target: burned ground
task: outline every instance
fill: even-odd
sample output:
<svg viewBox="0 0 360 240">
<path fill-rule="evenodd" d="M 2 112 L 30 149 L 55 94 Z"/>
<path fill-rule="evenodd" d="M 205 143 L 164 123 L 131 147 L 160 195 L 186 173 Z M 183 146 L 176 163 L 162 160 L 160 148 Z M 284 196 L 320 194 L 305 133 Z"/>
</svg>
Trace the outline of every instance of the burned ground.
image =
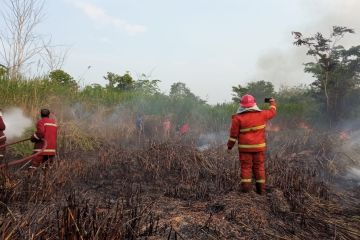
<svg viewBox="0 0 360 240">
<path fill-rule="evenodd" d="M 210 148 L 201 152 L 190 142 L 176 141 L 159 143 L 147 142 L 135 148 L 126 148 L 114 143 L 102 143 L 100 151 L 91 153 L 69 152 L 63 154 L 51 168 L 45 170 L 39 169 L 33 172 L 17 169 L 11 169 L 2 172 L 1 178 L 0 235 L 2 239 L 315 239 L 360 239 L 360 209 L 360 192 L 357 183 L 345 179 L 347 167 L 353 164 L 350 158 L 336 148 L 341 142 L 329 134 L 321 134 L 305 130 L 291 133 L 285 132 L 272 133 L 269 139 L 269 145 L 267 160 L 268 192 L 262 197 L 253 192 L 245 194 L 239 192 L 239 164 L 235 150 L 230 156 L 225 153 L 223 146 Z"/>
</svg>

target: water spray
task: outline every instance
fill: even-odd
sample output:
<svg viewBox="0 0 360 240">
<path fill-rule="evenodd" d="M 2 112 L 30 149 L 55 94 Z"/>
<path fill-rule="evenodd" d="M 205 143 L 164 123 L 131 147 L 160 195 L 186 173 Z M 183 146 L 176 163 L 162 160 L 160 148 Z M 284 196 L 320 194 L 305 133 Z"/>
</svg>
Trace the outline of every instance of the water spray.
<svg viewBox="0 0 360 240">
<path fill-rule="evenodd" d="M 5 111 L 4 110 L 3 119 L 6 126 L 5 134 L 8 140 L 21 137 L 25 130 L 30 127 L 32 126 L 32 120 L 24 115 L 22 109 L 18 108 L 11 108 Z"/>
</svg>

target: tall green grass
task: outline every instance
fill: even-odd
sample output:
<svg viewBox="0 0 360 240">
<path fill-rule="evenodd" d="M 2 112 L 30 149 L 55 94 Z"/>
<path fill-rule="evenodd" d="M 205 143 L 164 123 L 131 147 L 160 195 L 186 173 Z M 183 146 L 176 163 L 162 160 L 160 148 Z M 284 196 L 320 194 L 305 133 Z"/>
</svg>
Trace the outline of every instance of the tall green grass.
<svg viewBox="0 0 360 240">
<path fill-rule="evenodd" d="M 77 89 L 71 86 L 62 85 L 45 78 L 38 78 L 30 80 L 15 79 L 11 80 L 0 80 L 0 103 L 2 108 L 13 107 L 19 107 L 35 120 L 40 108 L 47 107 L 56 113 L 57 120 L 63 128 L 62 134 L 68 136 L 60 141 L 67 148 L 71 148 L 70 144 L 82 148 L 92 150 L 99 141 L 98 136 L 91 136 L 90 132 L 107 121 L 108 118 L 113 117 L 114 112 L 124 112 L 126 120 L 122 119 L 122 124 L 128 124 L 127 129 L 119 127 L 116 134 L 121 135 L 121 131 L 130 133 L 136 113 L 147 115 L 156 115 L 161 122 L 165 117 L 170 117 L 174 126 L 188 122 L 191 128 L 200 131 L 222 131 L 228 129 L 231 121 L 231 115 L 235 113 L 238 107 L 237 103 L 226 103 L 211 105 L 189 98 L 173 98 L 161 93 L 150 94 L 143 91 L 121 91 L 94 85 L 87 86 L 83 89 Z M 273 121 L 290 122 L 294 120 L 310 120 L 318 118 L 318 106 L 309 98 L 305 98 L 307 93 L 306 89 L 285 90 L 277 95 L 278 107 L 278 117 Z M 90 116 L 85 119 L 75 119 L 74 108 L 79 107 Z M 267 104 L 259 104 L 261 108 L 267 108 Z M 75 125 L 79 126 L 75 132 Z M 101 134 L 101 129 L 96 132 Z M 110 124 L 109 128 L 114 127 Z"/>
</svg>

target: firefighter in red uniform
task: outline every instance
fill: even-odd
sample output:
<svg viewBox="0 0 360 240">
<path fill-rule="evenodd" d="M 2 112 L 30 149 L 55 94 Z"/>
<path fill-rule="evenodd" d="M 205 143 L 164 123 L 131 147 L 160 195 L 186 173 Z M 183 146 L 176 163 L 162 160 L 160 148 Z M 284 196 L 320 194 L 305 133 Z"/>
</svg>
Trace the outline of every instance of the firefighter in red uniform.
<svg viewBox="0 0 360 240">
<path fill-rule="evenodd" d="M 57 125 L 54 119 L 49 119 L 50 111 L 47 109 L 41 109 L 40 113 L 42 118 L 37 122 L 36 127 L 36 132 L 32 135 L 31 140 L 34 144 L 34 153 L 39 151 L 43 148 L 44 144 L 44 140 L 46 139 L 47 145 L 43 152 L 38 156 L 31 160 L 31 168 L 35 168 L 39 167 L 43 163 L 50 164 L 53 160 L 56 153 L 57 139 Z"/>
<path fill-rule="evenodd" d="M 273 98 L 269 98 L 270 110 L 261 110 L 259 109 L 253 96 L 247 94 L 241 98 L 240 107 L 235 115 L 232 116 L 232 121 L 230 133 L 230 137 L 227 144 L 229 152 L 238 140 L 239 155 L 241 170 L 241 186 L 242 192 L 249 192 L 252 187 L 252 173 L 254 173 L 256 182 L 256 189 L 257 193 L 262 194 L 265 192 L 265 165 L 264 167 L 266 145 L 265 132 L 266 122 L 276 115 L 276 104 Z"/>
<path fill-rule="evenodd" d="M 4 131 L 6 127 L 2 117 L 2 111 L 0 108 L 0 146 L 5 145 L 6 141 L 6 137 L 4 133 Z M 4 157 L 5 150 L 6 149 L 2 148 L 0 150 L 0 161 L 1 163 Z"/>
</svg>

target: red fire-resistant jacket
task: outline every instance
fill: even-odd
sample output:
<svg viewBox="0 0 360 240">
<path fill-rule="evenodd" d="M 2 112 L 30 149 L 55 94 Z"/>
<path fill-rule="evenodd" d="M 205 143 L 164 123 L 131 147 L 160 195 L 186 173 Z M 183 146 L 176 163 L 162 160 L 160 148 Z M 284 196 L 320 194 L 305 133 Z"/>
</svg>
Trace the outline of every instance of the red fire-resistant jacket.
<svg viewBox="0 0 360 240">
<path fill-rule="evenodd" d="M 270 110 L 254 111 L 249 111 L 233 115 L 230 133 L 230 137 L 227 144 L 228 149 L 232 149 L 237 140 L 240 153 L 241 152 L 257 152 L 264 151 L 266 147 L 265 131 L 266 123 L 269 119 L 273 118 L 276 114 L 276 105 L 275 101 L 270 103 Z"/>
<path fill-rule="evenodd" d="M 0 145 L 1 145 L 5 144 L 6 140 L 6 137 L 3 131 L 4 131 L 6 127 L 3 120 L 1 116 L 0 117 Z"/>
<path fill-rule="evenodd" d="M 47 146 L 46 148 L 41 155 L 55 155 L 56 153 L 57 139 L 57 126 L 55 121 L 56 120 L 45 117 L 39 120 L 36 125 L 36 131 L 32 137 L 31 140 L 35 143 L 34 146 L 34 152 L 40 151 L 42 149 L 43 145 L 43 141 L 40 141 L 44 139 L 47 141 Z"/>
</svg>

